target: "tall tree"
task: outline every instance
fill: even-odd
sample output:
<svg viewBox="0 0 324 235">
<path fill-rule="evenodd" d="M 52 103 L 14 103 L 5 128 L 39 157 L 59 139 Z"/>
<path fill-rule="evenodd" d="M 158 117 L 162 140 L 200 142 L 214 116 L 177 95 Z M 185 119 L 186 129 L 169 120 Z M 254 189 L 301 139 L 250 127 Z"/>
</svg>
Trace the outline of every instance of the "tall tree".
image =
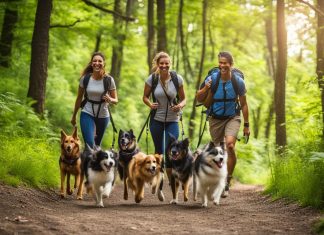
<svg viewBox="0 0 324 235">
<path fill-rule="evenodd" d="M 157 0 L 157 51 L 163 51 L 168 52 L 167 45 L 166 22 L 165 19 L 165 8 L 166 10 L 165 4 L 165 0 Z"/>
<path fill-rule="evenodd" d="M 279 149 L 278 153 L 280 154 L 284 153 L 285 147 L 287 142 L 286 137 L 286 128 L 285 105 L 286 70 L 287 68 L 287 34 L 285 26 L 285 0 L 277 0 L 277 45 L 278 49 L 277 62 L 277 67 L 275 85 L 275 94 L 274 96 L 275 102 L 276 124 L 275 122 L 276 130 L 276 144 Z"/>
<path fill-rule="evenodd" d="M 147 61 L 149 69 L 149 73 L 151 73 L 152 65 L 152 61 L 154 57 L 154 39 L 155 35 L 154 28 L 154 0 L 148 0 L 147 15 L 147 31 L 148 29 L 147 38 Z"/>
<path fill-rule="evenodd" d="M 196 91 L 198 91 L 200 86 L 203 69 L 205 55 L 206 41 L 206 25 L 207 5 L 207 1 L 209 0 L 203 0 L 202 22 L 202 46 L 201 57 L 200 61 L 199 72 L 198 77 L 196 83 Z M 189 139 L 192 139 L 194 135 L 195 123 L 194 121 L 196 116 L 196 107 L 197 101 L 195 98 L 193 101 L 192 109 L 189 121 Z"/>
<path fill-rule="evenodd" d="M 191 66 L 189 58 L 188 48 L 186 46 L 184 34 L 183 29 L 183 12 L 184 0 L 180 0 L 178 18 L 178 29 L 180 40 L 180 44 L 182 55 L 183 62 L 184 68 L 184 73 L 186 81 L 189 82 L 188 75 L 191 77 L 195 76 L 194 75 Z"/>
<path fill-rule="evenodd" d="M 48 58 L 49 37 L 50 19 L 52 8 L 52 0 L 39 0 L 37 6 L 34 28 L 32 39 L 31 57 L 30 72 L 29 84 L 29 88 L 27 96 L 30 97 L 36 101 L 33 105 L 34 110 L 39 114 L 43 114 L 44 112 L 46 85 L 47 76 Z"/>
<path fill-rule="evenodd" d="M 275 80 L 275 59 L 273 49 L 274 48 L 273 41 L 273 22 L 272 18 L 273 12 L 273 5 L 272 0 L 267 0 L 265 4 L 265 8 L 267 9 L 267 12 L 265 16 L 265 27 L 267 46 L 267 52 L 268 52 L 266 57 L 267 59 L 267 64 L 269 76 L 274 80 Z M 271 97 L 272 101 L 268 108 L 268 115 L 266 120 L 265 135 L 265 139 L 269 139 L 271 127 L 274 111 L 274 96 L 272 93 Z"/>
<path fill-rule="evenodd" d="M 123 52 L 124 42 L 126 39 L 128 25 L 128 21 L 127 20 L 125 24 L 120 16 L 122 13 L 121 5 L 123 3 L 119 0 L 115 0 L 114 3 L 114 12 L 118 13 L 120 15 L 115 15 L 114 16 L 114 24 L 113 28 L 114 28 L 113 38 L 114 38 L 112 50 L 111 71 L 110 70 L 111 75 L 115 78 L 116 85 L 117 87 L 120 81 L 120 74 L 122 65 L 123 57 Z M 129 17 L 132 13 L 134 4 L 134 0 L 127 0 L 126 9 L 126 17 Z"/>
<path fill-rule="evenodd" d="M 7 3 L 6 6 L 4 15 L 4 19 L 2 29 L 0 43 L 0 65 L 8 68 L 10 63 L 11 54 L 14 35 L 14 32 L 15 26 L 18 20 L 18 7 L 16 3 Z"/>
<path fill-rule="evenodd" d="M 324 137 L 324 80 L 323 76 L 324 72 L 324 18 L 323 14 L 321 14 L 317 13 L 317 25 L 318 23 L 317 32 L 317 42 L 316 46 L 317 56 L 317 63 L 316 70 L 318 82 L 321 93 L 322 116 L 322 134 Z M 317 8 L 322 12 L 324 12 L 324 0 L 317 0 Z"/>
</svg>

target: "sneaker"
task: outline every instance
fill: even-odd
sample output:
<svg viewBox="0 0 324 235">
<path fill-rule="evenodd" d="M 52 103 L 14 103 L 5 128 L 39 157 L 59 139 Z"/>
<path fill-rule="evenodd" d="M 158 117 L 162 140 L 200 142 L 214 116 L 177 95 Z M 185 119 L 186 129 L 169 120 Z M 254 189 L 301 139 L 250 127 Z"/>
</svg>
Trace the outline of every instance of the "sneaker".
<svg viewBox="0 0 324 235">
<path fill-rule="evenodd" d="M 226 185 L 222 193 L 221 197 L 224 198 L 225 198 L 229 196 L 229 183 L 226 183 Z"/>
</svg>

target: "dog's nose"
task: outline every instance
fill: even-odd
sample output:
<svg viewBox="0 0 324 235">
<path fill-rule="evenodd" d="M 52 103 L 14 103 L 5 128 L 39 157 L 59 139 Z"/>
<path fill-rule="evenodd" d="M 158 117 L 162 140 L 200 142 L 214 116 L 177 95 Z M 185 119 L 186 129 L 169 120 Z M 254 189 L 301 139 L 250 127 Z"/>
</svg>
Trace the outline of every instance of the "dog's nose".
<svg viewBox="0 0 324 235">
<path fill-rule="evenodd" d="M 71 146 L 68 146 L 67 149 L 69 151 L 71 151 Z"/>
<path fill-rule="evenodd" d="M 113 162 L 109 162 L 109 166 L 113 166 Z"/>
<path fill-rule="evenodd" d="M 223 160 L 223 158 L 220 158 L 220 162 L 224 161 Z"/>
<path fill-rule="evenodd" d="M 155 170 L 157 168 L 154 166 L 153 165 L 152 170 Z"/>
<path fill-rule="evenodd" d="M 172 151 L 171 153 L 174 155 L 178 154 L 177 153 L 177 151 Z"/>
</svg>

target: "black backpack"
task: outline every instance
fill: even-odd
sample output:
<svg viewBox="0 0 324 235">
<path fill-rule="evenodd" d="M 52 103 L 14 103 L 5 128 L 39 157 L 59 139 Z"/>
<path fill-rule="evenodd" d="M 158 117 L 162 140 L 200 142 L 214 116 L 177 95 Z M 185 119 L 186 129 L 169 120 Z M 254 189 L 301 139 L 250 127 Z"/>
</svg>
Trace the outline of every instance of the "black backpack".
<svg viewBox="0 0 324 235">
<path fill-rule="evenodd" d="M 170 71 L 171 79 L 176 89 L 177 95 L 175 100 L 173 100 L 173 104 L 177 104 L 179 100 L 178 92 L 179 90 L 179 83 L 177 73 L 174 71 Z M 158 84 L 158 78 L 154 72 L 152 75 L 152 82 L 151 91 L 153 102 L 156 102 L 156 99 L 154 95 L 154 92 Z"/>
<path fill-rule="evenodd" d="M 100 110 L 101 104 L 105 102 L 102 98 L 101 101 L 97 101 L 91 100 L 88 98 L 87 89 L 88 84 L 91 76 L 91 74 L 86 74 L 83 81 L 84 94 L 84 98 L 81 103 L 80 107 L 83 108 L 87 102 L 88 102 L 92 103 L 93 114 L 95 115 L 94 113 L 94 109 L 93 104 L 99 104 L 99 106 L 96 117 L 98 117 L 99 112 Z M 108 75 L 105 75 L 103 79 L 104 91 L 101 96 L 102 96 L 107 93 L 111 85 L 111 83 L 112 77 Z"/>
</svg>

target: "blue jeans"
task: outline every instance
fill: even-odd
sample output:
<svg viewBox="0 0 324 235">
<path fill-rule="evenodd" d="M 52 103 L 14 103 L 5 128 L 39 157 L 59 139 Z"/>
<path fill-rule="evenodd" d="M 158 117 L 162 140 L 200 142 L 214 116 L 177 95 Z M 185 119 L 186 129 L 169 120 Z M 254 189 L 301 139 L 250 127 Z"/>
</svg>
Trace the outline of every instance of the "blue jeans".
<svg viewBox="0 0 324 235">
<path fill-rule="evenodd" d="M 84 141 L 84 143 L 89 145 L 92 149 L 94 146 L 94 144 L 98 146 L 100 146 L 105 131 L 108 125 L 109 121 L 109 117 L 105 118 L 97 118 L 92 116 L 87 113 L 83 112 L 81 112 L 80 119 L 80 124 L 83 137 Z"/>
<path fill-rule="evenodd" d="M 159 154 L 163 154 L 166 152 L 166 149 L 170 140 L 170 135 L 168 134 L 172 134 L 177 140 L 179 136 L 179 127 L 178 122 L 166 122 L 166 123 L 158 121 L 151 119 L 150 122 L 150 130 L 154 144 L 155 148 L 155 153 Z M 171 163 L 169 159 L 164 155 L 166 168 L 171 168 Z M 165 125 L 165 147 L 164 144 L 164 123 Z"/>
</svg>

